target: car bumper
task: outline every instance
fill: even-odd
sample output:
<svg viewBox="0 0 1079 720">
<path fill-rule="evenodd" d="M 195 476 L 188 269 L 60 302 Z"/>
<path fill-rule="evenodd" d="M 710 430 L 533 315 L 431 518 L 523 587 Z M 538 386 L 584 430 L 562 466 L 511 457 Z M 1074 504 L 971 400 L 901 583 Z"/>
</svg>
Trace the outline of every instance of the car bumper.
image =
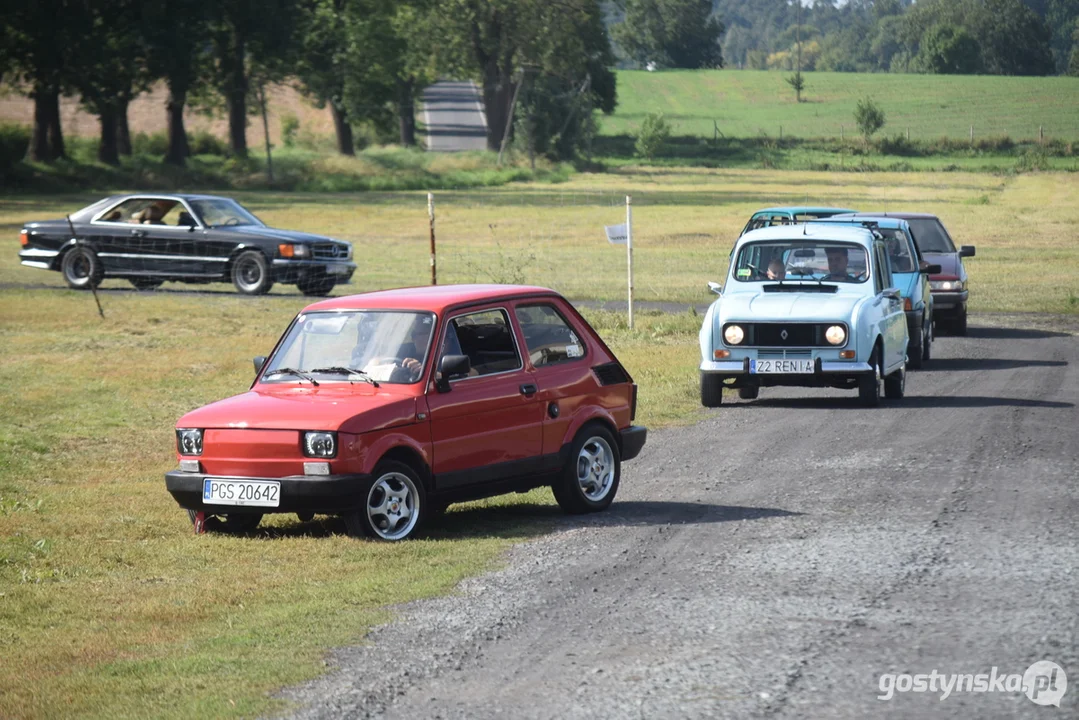
<svg viewBox="0 0 1079 720">
<path fill-rule="evenodd" d="M 742 360 L 726 361 L 703 361 L 699 366 L 700 373 L 718 376 L 724 380 L 733 379 L 732 387 L 740 387 L 745 385 L 827 387 L 846 384 L 861 376 L 875 371 L 867 362 L 851 361 L 837 361 L 814 359 L 814 373 L 760 374 L 751 374 L 749 357 Z"/>
<path fill-rule="evenodd" d="M 631 460 L 637 456 L 645 444 L 647 436 L 647 428 L 640 426 L 630 426 L 619 431 L 621 452 L 621 460 L 625 461 Z"/>
<path fill-rule="evenodd" d="M 969 291 L 964 290 L 957 292 L 933 292 L 932 295 L 934 307 L 934 317 L 959 315 L 966 311 L 966 307 Z"/>
<path fill-rule="evenodd" d="M 165 478 L 167 489 L 182 508 L 217 513 L 285 513 L 312 512 L 322 514 L 335 514 L 362 506 L 365 486 L 370 479 L 367 475 L 296 476 L 277 478 L 243 478 L 228 476 L 229 479 L 266 480 L 279 482 L 281 487 L 280 505 L 276 507 L 244 506 L 209 504 L 203 502 L 203 480 L 217 476 L 176 470 L 166 473 Z"/>
<path fill-rule="evenodd" d="M 55 260 L 59 254 L 59 250 L 51 250 L 39 248 L 25 248 L 19 252 L 19 258 L 22 265 L 32 267 L 43 269 L 53 269 Z"/>
<path fill-rule="evenodd" d="M 337 284 L 347 284 L 358 266 L 352 261 L 303 260 L 277 258 L 273 260 L 272 271 L 275 282 L 286 283 L 295 283 L 313 276 L 336 278 Z"/>
</svg>

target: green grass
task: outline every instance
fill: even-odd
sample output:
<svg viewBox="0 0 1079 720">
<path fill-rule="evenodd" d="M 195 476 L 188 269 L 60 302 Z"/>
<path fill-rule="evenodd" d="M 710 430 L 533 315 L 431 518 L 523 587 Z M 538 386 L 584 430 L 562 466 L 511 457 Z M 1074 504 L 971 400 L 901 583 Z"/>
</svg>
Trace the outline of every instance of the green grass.
<svg viewBox="0 0 1079 720">
<path fill-rule="evenodd" d="M 784 79 L 790 73 L 744 70 L 707 71 L 618 71 L 618 106 L 613 116 L 601 116 L 601 135 L 632 135 L 648 112 L 663 112 L 673 126 L 673 134 L 713 138 L 713 120 L 725 137 L 752 138 L 764 134 L 772 138 L 783 137 L 838 138 L 843 125 L 845 136 L 856 135 L 853 114 L 857 100 L 870 94 L 887 114 L 883 135 L 903 134 L 909 128 L 912 141 L 929 141 L 944 137 L 967 140 L 973 124 L 975 139 L 1005 135 L 1017 140 L 1038 138 L 1040 125 L 1047 139 L 1079 141 L 1079 77 L 1021 77 L 807 72 L 803 104 L 795 102 L 794 94 Z"/>
<path fill-rule="evenodd" d="M 189 287 L 171 283 L 157 293 L 114 292 L 101 295 L 107 317 L 99 319 L 90 294 L 65 290 L 58 274 L 18 266 L 16 238 L 22 220 L 57 216 L 96 198 L 95 195 L 0 197 L 0 383 L 0 644 L 0 717 L 124 717 L 255 716 L 280 708 L 272 692 L 320 673 L 327 648 L 360 641 L 394 603 L 450 591 L 460 579 L 491 567 L 510 543 L 555 528 L 557 514 L 546 491 L 461 506 L 430 528 L 425 538 L 396 547 L 349 540 L 338 521 L 274 517 L 251 536 L 196 536 L 164 488 L 162 474 L 174 465 L 172 424 L 187 410 L 248 388 L 252 356 L 267 353 L 292 316 L 309 302 L 290 287 L 276 287 L 268 298 L 241 298 L 221 284 L 205 295 L 168 292 Z M 707 304 L 706 281 L 722 277 L 731 243 L 751 211 L 765 205 L 802 202 L 938 212 L 959 242 L 978 245 L 978 256 L 969 261 L 973 310 L 1079 312 L 1079 175 L 1047 172 L 1008 177 L 963 173 L 832 173 L 652 168 L 576 176 L 560 186 L 533 184 L 437 194 L 440 281 L 509 280 L 548 284 L 575 298 L 620 299 L 624 296 L 625 250 L 606 244 L 601 226 L 623 221 L 625 193 L 634 195 L 636 297 Z M 354 240 L 361 269 L 350 291 L 424 283 L 428 274 L 426 201 L 421 192 L 332 194 L 242 193 L 240 199 L 271 223 Z M 639 313 L 632 331 L 621 313 L 585 312 L 640 385 L 639 421 L 653 428 L 700 418 L 696 378 L 698 315 Z"/>
</svg>

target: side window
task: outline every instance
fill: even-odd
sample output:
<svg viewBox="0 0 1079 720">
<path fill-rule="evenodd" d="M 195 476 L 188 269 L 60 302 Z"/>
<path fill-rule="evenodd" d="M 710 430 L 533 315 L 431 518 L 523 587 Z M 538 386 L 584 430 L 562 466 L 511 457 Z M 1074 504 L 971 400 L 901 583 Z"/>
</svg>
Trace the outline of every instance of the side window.
<svg viewBox="0 0 1079 720">
<path fill-rule="evenodd" d="M 874 248 L 877 264 L 877 268 L 875 284 L 876 292 L 879 293 L 885 289 L 892 287 L 892 280 L 887 257 L 882 243 L 875 243 Z"/>
<path fill-rule="evenodd" d="M 515 312 L 523 334 L 532 365 L 536 368 L 579 359 L 585 356 L 585 346 L 578 336 L 555 308 L 549 305 L 518 306 Z"/>
<path fill-rule="evenodd" d="M 521 369 L 522 365 L 505 310 L 494 309 L 458 316 L 450 321 L 440 355 L 463 354 L 469 357 L 473 375 L 484 375 Z"/>
</svg>

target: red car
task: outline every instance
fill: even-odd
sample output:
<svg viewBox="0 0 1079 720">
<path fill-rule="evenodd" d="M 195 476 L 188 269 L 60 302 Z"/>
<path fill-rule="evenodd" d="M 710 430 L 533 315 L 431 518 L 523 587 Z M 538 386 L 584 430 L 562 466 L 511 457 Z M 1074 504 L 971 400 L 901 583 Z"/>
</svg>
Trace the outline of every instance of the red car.
<svg viewBox="0 0 1079 720">
<path fill-rule="evenodd" d="M 201 532 L 210 516 L 228 530 L 252 530 L 266 513 L 295 513 L 305 521 L 317 513 L 342 515 L 348 534 L 396 542 L 413 536 L 426 519 L 451 503 L 550 485 L 560 506 L 569 513 L 595 512 L 610 506 L 619 486 L 621 462 L 636 457 L 646 441 L 646 428 L 633 425 L 638 388 L 608 347 L 568 301 L 549 289 L 522 286 L 466 285 L 398 289 L 330 299 L 308 306 L 294 319 L 268 358 L 255 358 L 256 379 L 249 391 L 187 413 L 176 425 L 179 469 L 166 474 L 166 487 Z"/>
</svg>

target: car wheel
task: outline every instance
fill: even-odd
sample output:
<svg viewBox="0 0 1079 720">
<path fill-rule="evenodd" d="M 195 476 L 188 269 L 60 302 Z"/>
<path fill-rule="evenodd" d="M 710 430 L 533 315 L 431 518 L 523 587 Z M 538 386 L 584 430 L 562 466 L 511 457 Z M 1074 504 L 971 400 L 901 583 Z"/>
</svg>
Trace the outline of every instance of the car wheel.
<svg viewBox="0 0 1079 720">
<path fill-rule="evenodd" d="M 956 319 L 952 327 L 953 334 L 959 336 L 963 336 L 967 335 L 967 313 L 965 308 L 960 315 Z"/>
<path fill-rule="evenodd" d="M 95 252 L 89 247 L 77 245 L 65 254 L 61 263 L 61 272 L 67 284 L 74 289 L 89 289 L 98 286 L 104 277 L 103 265 Z"/>
<path fill-rule="evenodd" d="M 131 278 L 129 280 L 136 289 L 141 291 L 154 290 L 163 284 L 163 280 L 148 278 Z"/>
<path fill-rule="evenodd" d="M 906 373 L 905 368 L 901 368 L 887 376 L 884 381 L 885 397 L 894 400 L 902 399 L 905 392 L 905 381 Z"/>
<path fill-rule="evenodd" d="M 923 368 L 923 360 L 925 356 L 925 349 L 929 343 L 928 334 L 923 318 L 922 328 L 916 345 L 908 346 L 907 361 L 909 368 L 917 370 Z"/>
<path fill-rule="evenodd" d="M 259 251 L 245 251 L 238 256 L 233 264 L 231 274 L 233 283 L 239 292 L 249 295 L 261 295 L 267 293 L 273 286 L 273 282 L 266 257 Z"/>
<path fill-rule="evenodd" d="M 412 467 L 400 462 L 387 460 L 377 464 L 365 494 L 363 507 L 342 516 L 348 533 L 352 537 L 368 537 L 389 542 L 405 540 L 413 535 L 426 511 L 426 496 L 422 482 Z"/>
<path fill-rule="evenodd" d="M 922 358 L 923 364 L 931 359 L 931 345 L 935 338 L 934 324 L 931 320 L 926 333 L 926 337 L 922 347 Z"/>
<path fill-rule="evenodd" d="M 602 425 L 593 424 L 584 426 L 578 434 L 571 448 L 569 463 L 564 467 L 560 478 L 551 485 L 556 500 L 563 511 L 572 514 L 580 514 L 601 511 L 608 507 L 616 495 L 620 480 L 620 455 L 618 445 L 610 431 Z"/>
<path fill-rule="evenodd" d="M 336 279 L 331 277 L 321 276 L 317 276 L 313 278 L 306 278 L 297 282 L 297 286 L 301 293 L 307 296 L 315 296 L 322 297 L 328 295 L 336 284 Z"/>
<path fill-rule="evenodd" d="M 874 348 L 870 358 L 872 372 L 859 376 L 858 382 L 859 399 L 864 407 L 876 407 L 880 404 L 881 364 L 879 359 L 880 353 L 879 345 Z"/>
<path fill-rule="evenodd" d="M 718 376 L 710 374 L 701 374 L 700 387 L 701 402 L 704 407 L 712 408 L 719 407 L 722 402 L 722 392 L 723 388 L 722 379 Z"/>
<path fill-rule="evenodd" d="M 745 400 L 750 400 L 757 399 L 759 395 L 759 386 L 752 386 L 750 387 L 743 387 L 738 389 L 739 398 Z"/>
</svg>

